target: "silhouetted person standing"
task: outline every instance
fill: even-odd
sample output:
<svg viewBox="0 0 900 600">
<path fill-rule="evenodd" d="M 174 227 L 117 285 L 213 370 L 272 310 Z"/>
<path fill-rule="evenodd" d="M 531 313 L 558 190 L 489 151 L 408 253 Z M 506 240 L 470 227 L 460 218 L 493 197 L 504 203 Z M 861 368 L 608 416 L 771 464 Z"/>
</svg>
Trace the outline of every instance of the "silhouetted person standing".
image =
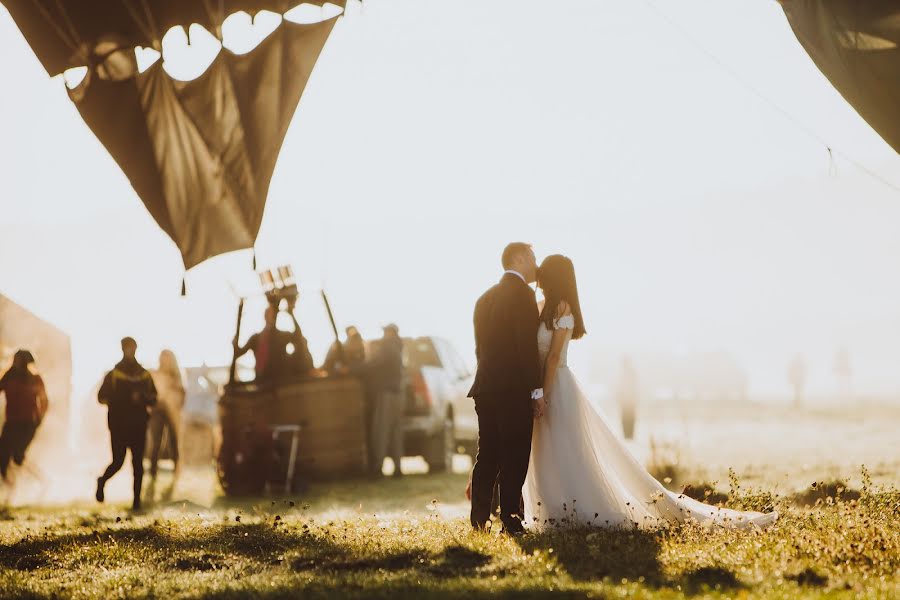
<svg viewBox="0 0 900 600">
<path fill-rule="evenodd" d="M 173 478 L 170 486 L 163 496 L 170 499 L 179 476 L 181 464 L 179 451 L 180 443 L 181 416 L 185 401 L 185 390 L 180 369 L 174 352 L 167 349 L 160 353 L 158 369 L 152 374 L 157 393 L 157 402 L 151 413 L 149 423 L 151 447 L 150 452 L 150 470 L 151 482 L 148 494 L 152 497 L 157 479 L 158 465 L 161 451 L 165 442 L 174 464 Z"/>
<path fill-rule="evenodd" d="M 633 439 L 636 419 L 636 410 L 638 398 L 638 386 L 637 375 L 633 364 L 631 358 L 626 356 L 622 360 L 620 373 L 616 391 L 617 399 L 620 407 L 624 439 Z"/>
<path fill-rule="evenodd" d="M 788 368 L 788 381 L 793 390 L 794 396 L 794 408 L 801 408 L 803 404 L 804 392 L 805 387 L 807 370 L 805 360 L 801 354 L 797 354 L 791 361 Z"/>
<path fill-rule="evenodd" d="M 294 331 L 290 333 L 278 329 L 276 325 L 279 309 L 277 304 L 269 304 L 264 312 L 265 324 L 263 330 L 251 336 L 243 347 L 239 346 L 236 338 L 233 343 L 235 347 L 235 358 L 239 358 L 249 351 L 253 352 L 255 360 L 256 381 L 261 382 L 274 382 L 283 376 L 298 375 L 308 375 L 314 368 L 314 363 L 308 348 L 308 344 L 293 313 L 293 302 L 288 302 L 288 312 L 294 324 Z M 287 352 L 289 347 L 293 348 L 292 353 Z"/>
<path fill-rule="evenodd" d="M 534 418 L 541 416 L 543 409 L 543 373 L 537 340 L 540 319 L 534 291 L 529 284 L 537 280 L 536 258 L 530 245 L 514 242 L 505 248 L 501 260 L 505 272 L 499 283 L 491 288 L 478 299 L 474 312 L 475 351 L 478 365 L 474 383 L 468 395 L 474 399 L 478 422 L 478 450 L 473 470 L 471 492 L 471 525 L 478 530 L 485 530 L 489 525 L 495 483 L 499 482 L 501 517 L 504 531 L 511 536 L 523 534 L 522 489 L 528 469 Z"/>
<path fill-rule="evenodd" d="M 355 326 L 348 326 L 345 331 L 347 336 L 343 344 L 336 340 L 329 349 L 323 368 L 330 373 L 338 372 L 345 367 L 352 369 L 357 367 L 365 361 L 365 343 L 361 335 Z"/>
<path fill-rule="evenodd" d="M 18 350 L 14 356 L 13 364 L 0 380 L 0 391 L 4 392 L 6 397 L 6 417 L 0 437 L 0 475 L 6 481 L 10 458 L 19 467 L 23 464 L 26 452 L 47 410 L 48 402 L 45 387 L 42 379 L 39 375 L 32 373 L 29 367 L 35 360 L 28 350 Z"/>
<path fill-rule="evenodd" d="M 852 369 L 849 349 L 845 347 L 841 347 L 836 354 L 833 370 L 837 381 L 838 395 L 840 401 L 849 402 L 853 400 L 852 387 Z"/>
<path fill-rule="evenodd" d="M 370 435 L 371 468 L 373 475 L 381 475 L 384 458 L 390 456 L 395 465 L 394 476 L 399 478 L 402 474 L 400 463 L 403 452 L 403 436 L 402 421 L 404 407 L 402 345 L 398 325 L 390 324 L 384 327 L 384 337 L 379 340 L 371 357 L 353 371 L 363 376 L 373 401 L 373 414 Z"/>
<path fill-rule="evenodd" d="M 108 405 L 108 417 L 112 454 L 112 461 L 103 474 L 97 481 L 96 499 L 100 502 L 104 502 L 104 488 L 106 481 L 119 471 L 124 462 L 126 451 L 130 451 L 134 475 L 133 490 L 134 494 L 133 509 L 138 510 L 141 504 L 141 492 L 143 473 L 143 461 L 150 407 L 154 406 L 157 400 L 157 394 L 151 374 L 138 363 L 135 357 L 137 343 L 133 338 L 127 337 L 120 341 L 124 357 L 105 377 L 98 394 L 99 403 Z"/>
</svg>

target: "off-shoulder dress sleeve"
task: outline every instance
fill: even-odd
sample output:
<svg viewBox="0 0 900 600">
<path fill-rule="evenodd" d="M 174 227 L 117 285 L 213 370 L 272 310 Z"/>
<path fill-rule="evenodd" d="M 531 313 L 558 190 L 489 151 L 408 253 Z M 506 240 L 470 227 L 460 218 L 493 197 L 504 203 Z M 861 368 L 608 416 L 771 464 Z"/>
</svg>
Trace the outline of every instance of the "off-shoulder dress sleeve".
<svg viewBox="0 0 900 600">
<path fill-rule="evenodd" d="M 561 317 L 560 317 L 554 321 L 554 328 L 558 330 L 563 329 L 568 329 L 572 330 L 575 326 L 575 320 L 573 315 L 566 315 Z"/>
</svg>

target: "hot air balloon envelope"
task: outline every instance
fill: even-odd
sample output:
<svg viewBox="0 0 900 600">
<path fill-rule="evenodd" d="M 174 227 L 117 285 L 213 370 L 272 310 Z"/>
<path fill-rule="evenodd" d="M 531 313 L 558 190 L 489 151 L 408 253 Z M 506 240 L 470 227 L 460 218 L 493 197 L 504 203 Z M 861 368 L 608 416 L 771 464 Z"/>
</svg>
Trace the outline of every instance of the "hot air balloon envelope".
<svg viewBox="0 0 900 600">
<path fill-rule="evenodd" d="M 194 81 L 178 81 L 166 75 L 160 60 L 139 74 L 134 49 L 138 46 L 159 47 L 160 35 L 173 26 L 197 23 L 218 34 L 225 17 L 240 9 L 252 14 L 264 9 L 282 12 L 293 7 L 284 2 L 256 0 L 2 0 L 49 74 L 55 75 L 75 66 L 88 66 L 87 76 L 69 94 L 83 118 L 122 169 L 153 218 L 178 246 L 187 269 L 217 254 L 253 247 L 260 227 L 271 177 L 288 127 L 320 53 L 340 15 L 312 24 L 298 24 L 285 20 L 251 52 L 239 55 L 222 48 L 206 71 Z"/>
</svg>

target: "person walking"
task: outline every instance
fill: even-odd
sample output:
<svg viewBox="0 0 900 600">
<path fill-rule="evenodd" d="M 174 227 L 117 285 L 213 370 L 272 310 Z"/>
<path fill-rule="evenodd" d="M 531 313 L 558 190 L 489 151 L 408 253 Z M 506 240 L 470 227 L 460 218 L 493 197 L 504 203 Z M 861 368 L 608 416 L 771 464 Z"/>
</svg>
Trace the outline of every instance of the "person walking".
<svg viewBox="0 0 900 600">
<path fill-rule="evenodd" d="M 149 417 L 148 409 L 157 403 L 157 392 L 150 372 L 143 368 L 136 359 L 137 342 L 131 336 L 121 340 L 123 358 L 105 377 L 98 394 L 99 402 L 108 406 L 108 420 L 112 453 L 112 461 L 105 471 L 97 481 L 96 498 L 98 502 L 103 502 L 105 498 L 104 488 L 107 481 L 120 470 L 124 462 L 126 451 L 130 451 L 134 475 L 133 486 L 133 510 L 141 509 L 141 492 L 143 473 L 143 460 L 147 434 L 147 425 Z"/>
</svg>

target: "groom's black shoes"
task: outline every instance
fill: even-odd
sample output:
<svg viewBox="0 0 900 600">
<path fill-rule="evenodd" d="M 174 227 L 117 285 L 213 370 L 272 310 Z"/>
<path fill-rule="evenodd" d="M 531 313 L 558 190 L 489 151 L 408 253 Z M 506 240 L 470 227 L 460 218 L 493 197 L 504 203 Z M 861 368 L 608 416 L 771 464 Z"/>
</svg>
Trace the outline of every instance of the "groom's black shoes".
<svg viewBox="0 0 900 600">
<path fill-rule="evenodd" d="M 502 534 L 510 537 L 517 538 L 525 536 L 526 531 L 523 527 L 517 528 L 508 528 L 504 526 L 501 530 Z"/>
<path fill-rule="evenodd" d="M 503 518 L 502 520 L 503 526 L 501 531 L 506 535 L 513 537 L 519 537 L 524 535 L 526 531 L 521 521 L 515 517 L 510 518 Z"/>
<path fill-rule="evenodd" d="M 511 537 L 520 537 L 526 534 L 526 530 L 521 521 L 514 517 L 507 519 L 502 519 L 501 533 Z M 488 533 L 490 532 L 493 521 L 489 520 L 483 523 L 472 522 L 473 529 L 479 532 Z"/>
<path fill-rule="evenodd" d="M 474 520 L 471 521 L 473 529 L 476 531 L 485 533 L 490 531 L 491 527 L 491 521 L 490 519 L 484 522 L 478 522 Z"/>
</svg>

